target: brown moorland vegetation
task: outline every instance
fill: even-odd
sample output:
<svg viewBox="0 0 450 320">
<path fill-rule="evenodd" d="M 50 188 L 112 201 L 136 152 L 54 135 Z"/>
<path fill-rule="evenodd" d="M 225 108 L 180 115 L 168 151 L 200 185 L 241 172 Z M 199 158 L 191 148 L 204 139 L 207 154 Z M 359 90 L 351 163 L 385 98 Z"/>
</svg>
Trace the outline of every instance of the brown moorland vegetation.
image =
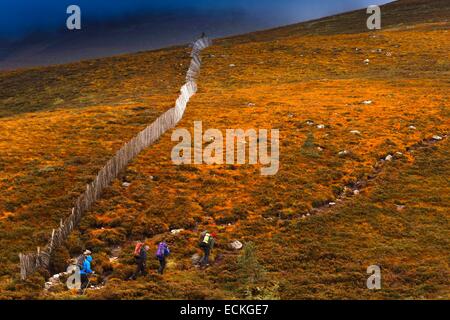
<svg viewBox="0 0 450 320">
<path fill-rule="evenodd" d="M 94 251 L 94 269 L 108 280 L 101 289 L 89 291 L 82 298 L 218 299 L 225 298 L 367 298 L 372 299 L 449 298 L 448 282 L 449 270 L 449 139 L 410 150 L 415 144 L 434 135 L 446 136 L 450 117 L 448 98 L 450 79 L 449 5 L 444 1 L 398 1 L 383 7 L 383 29 L 372 33 L 365 30 L 365 11 L 357 11 L 311 22 L 216 41 L 214 46 L 205 50 L 198 92 L 189 104 L 180 126 L 192 130 L 194 121 L 203 121 L 203 128 L 271 128 L 280 129 L 280 170 L 276 176 L 262 177 L 256 165 L 173 165 L 169 157 L 174 144 L 169 133 L 135 160 L 84 219 L 65 247 L 54 257 L 53 272 L 65 270 L 67 260 L 85 247 Z M 68 212 L 72 202 L 104 163 L 127 140 L 174 103 L 189 59 L 185 47 L 76 63 L 68 65 L 0 73 L 0 264 L 0 297 L 5 298 L 80 298 L 64 288 L 44 293 L 45 272 L 22 282 L 18 276 L 18 253 L 45 244 L 52 230 Z M 134 241 L 143 238 L 152 246 L 164 236 L 173 250 L 165 277 L 153 273 L 136 281 L 125 281 L 134 269 L 132 253 Z M 219 233 L 211 267 L 201 271 L 192 266 L 191 257 L 196 251 L 198 232 L 206 228 Z M 335 200 L 350 186 L 371 176 L 378 160 L 396 152 L 395 161 L 387 162 L 356 196 Z M 382 266 L 382 290 L 372 292 L 365 287 L 367 266 L 375 264 Z M 236 238 L 248 246 L 243 252 L 230 251 L 226 245 Z M 313 211 L 334 200 L 338 204 L 325 210 Z M 185 230 L 173 236 L 169 231 L 180 228 Z M 149 268 L 156 269 L 156 261 L 149 260 Z M 113 254 L 119 257 L 112 264 L 109 259 Z M 302 218 L 306 212 L 318 213 Z M 132 184 L 125 188 L 122 180 Z"/>
</svg>

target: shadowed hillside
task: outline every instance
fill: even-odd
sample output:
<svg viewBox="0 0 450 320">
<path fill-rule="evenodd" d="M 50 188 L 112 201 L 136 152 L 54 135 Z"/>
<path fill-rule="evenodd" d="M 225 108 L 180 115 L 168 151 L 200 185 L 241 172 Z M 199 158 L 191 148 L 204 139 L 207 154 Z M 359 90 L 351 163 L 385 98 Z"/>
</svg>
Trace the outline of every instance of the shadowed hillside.
<svg viewBox="0 0 450 320">
<path fill-rule="evenodd" d="M 276 176 L 262 177 L 256 165 L 173 165 L 169 156 L 174 145 L 169 132 L 136 159 L 81 222 L 79 229 L 53 259 L 52 272 L 64 271 L 68 259 L 86 248 L 92 249 L 99 290 L 87 290 L 86 298 L 216 299 L 229 298 L 313 299 L 330 298 L 368 299 L 449 298 L 449 193 L 448 97 L 450 66 L 448 57 L 450 4 L 446 1 L 395 1 L 382 8 L 382 31 L 368 32 L 365 28 L 366 11 L 357 11 L 315 21 L 219 40 L 204 52 L 198 94 L 190 101 L 180 126 L 193 131 L 193 121 L 203 121 L 203 128 L 275 128 L 280 130 L 280 170 Z M 44 245 L 60 218 L 65 217 L 74 200 L 99 169 L 118 148 L 174 103 L 189 61 L 188 48 L 175 48 L 51 67 L 0 73 L 0 264 L 0 297 L 5 298 L 76 298 L 75 294 L 59 286 L 48 292 L 41 290 L 48 275 L 44 271 L 25 281 L 19 281 L 17 254 Z M 157 260 L 149 259 L 150 275 L 135 281 L 125 281 L 134 270 L 133 257 L 134 240 L 145 239 L 152 247 L 165 236 L 172 250 L 165 276 L 156 275 Z M 190 260 L 197 250 L 198 233 L 205 229 L 219 233 L 210 268 L 198 271 Z M 382 267 L 382 290 L 372 291 L 366 289 L 367 266 L 376 264 Z M 235 239 L 249 245 L 245 254 L 259 258 L 256 262 L 227 247 Z M 184 229 L 177 234 L 169 233 L 174 229 Z"/>
</svg>

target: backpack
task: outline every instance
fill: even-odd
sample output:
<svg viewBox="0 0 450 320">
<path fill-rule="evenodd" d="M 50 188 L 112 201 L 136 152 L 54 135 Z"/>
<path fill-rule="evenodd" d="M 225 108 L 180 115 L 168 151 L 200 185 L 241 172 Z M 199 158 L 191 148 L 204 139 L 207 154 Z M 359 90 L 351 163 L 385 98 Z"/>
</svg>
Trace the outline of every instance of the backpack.
<svg viewBox="0 0 450 320">
<path fill-rule="evenodd" d="M 161 242 L 160 244 L 159 242 L 158 248 L 156 253 L 156 257 L 160 257 L 161 258 L 166 256 L 169 255 L 170 251 L 168 248 L 167 244 L 165 242 Z"/>
<path fill-rule="evenodd" d="M 76 266 L 81 270 L 83 269 L 84 263 L 85 258 L 86 258 L 84 254 L 82 254 L 76 258 Z"/>
<path fill-rule="evenodd" d="M 134 256 L 136 257 L 140 257 L 140 253 L 142 248 L 144 244 L 145 243 L 139 242 L 138 242 L 135 247 L 134 252 Z"/>
<path fill-rule="evenodd" d="M 211 237 L 210 233 L 205 233 L 205 234 L 199 245 L 201 246 L 199 247 L 205 247 L 210 246 L 210 244 L 212 240 L 212 235 Z"/>
</svg>

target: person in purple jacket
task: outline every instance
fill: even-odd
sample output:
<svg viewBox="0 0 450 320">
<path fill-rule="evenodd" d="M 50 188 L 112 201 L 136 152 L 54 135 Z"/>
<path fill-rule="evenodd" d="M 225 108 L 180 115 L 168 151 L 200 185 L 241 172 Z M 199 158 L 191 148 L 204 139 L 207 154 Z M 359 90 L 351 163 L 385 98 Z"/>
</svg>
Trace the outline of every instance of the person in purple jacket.
<svg viewBox="0 0 450 320">
<path fill-rule="evenodd" d="M 157 252 L 156 253 L 156 257 L 159 261 L 160 265 L 158 269 L 158 273 L 162 275 L 164 271 L 166 264 L 166 257 L 171 253 L 167 244 L 164 240 L 158 244 Z"/>
</svg>

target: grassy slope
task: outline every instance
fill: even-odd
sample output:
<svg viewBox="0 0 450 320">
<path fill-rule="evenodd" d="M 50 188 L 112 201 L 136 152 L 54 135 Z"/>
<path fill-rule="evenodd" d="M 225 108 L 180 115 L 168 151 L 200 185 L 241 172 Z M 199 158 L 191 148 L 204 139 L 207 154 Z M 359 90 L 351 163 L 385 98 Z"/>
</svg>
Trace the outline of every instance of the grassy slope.
<svg viewBox="0 0 450 320">
<path fill-rule="evenodd" d="M 443 1 L 405 1 L 385 7 L 383 11 L 385 30 L 369 34 L 355 26 L 364 25 L 365 14 L 361 11 L 308 23 L 218 41 L 205 55 L 199 92 L 190 104 L 180 127 L 192 128 L 194 120 L 202 120 L 205 128 L 279 128 L 281 133 L 281 167 L 278 175 L 268 178 L 259 176 L 259 169 L 251 166 L 201 166 L 175 167 L 170 162 L 170 151 L 174 144 L 168 134 L 136 160 L 123 176 L 133 184 L 125 190 L 118 180 L 81 224 L 81 230 L 55 260 L 62 266 L 64 259 L 84 245 L 95 250 L 98 271 L 110 268 L 105 254 L 119 244 L 123 251 L 106 288 L 89 294 L 92 298 L 231 298 L 244 296 L 243 289 L 236 277 L 236 254 L 226 250 L 226 244 L 233 239 L 255 242 L 262 263 L 268 272 L 267 280 L 259 285 L 270 291 L 275 282 L 280 287 L 274 295 L 283 298 L 368 298 L 447 297 L 448 258 L 442 255 L 448 251 L 448 180 L 448 142 L 406 156 L 385 170 L 361 195 L 323 215 L 302 219 L 285 220 L 334 197 L 348 183 L 368 174 L 376 160 L 389 152 L 404 151 L 406 147 L 433 134 L 443 134 L 448 128 L 449 47 L 448 40 L 448 23 L 441 21 L 448 16 L 449 8 Z M 148 91 L 155 84 L 150 73 L 123 89 L 123 79 L 99 89 L 92 88 L 85 105 L 68 99 L 69 110 L 33 112 L 41 102 L 35 102 L 26 107 L 27 112 L 13 117 L 13 108 L 4 109 L 1 132 L 10 139 L 0 142 L 0 146 L 9 156 L 0 158 L 2 193 L 7 195 L 0 227 L 3 248 L 15 248 L 2 255 L 6 266 L 2 280 L 4 296 L 24 296 L 23 287 L 35 298 L 38 291 L 29 290 L 31 283 L 42 281 L 36 278 L 25 284 L 9 280 L 15 269 L 16 249 L 43 242 L 52 227 L 85 183 L 116 148 L 175 98 L 164 94 L 164 86 L 158 86 L 152 101 L 164 100 L 153 112 L 137 108 L 146 96 L 135 83 L 145 83 Z M 168 237 L 174 252 L 164 280 L 154 274 L 137 282 L 122 282 L 132 270 L 132 239 L 145 238 L 152 244 L 171 228 L 187 228 L 181 235 Z M 196 250 L 197 230 L 205 227 L 219 231 L 218 262 L 204 274 L 191 266 L 190 257 Z M 365 289 L 366 269 L 369 264 L 382 264 L 384 290 L 374 293 Z M 167 51 L 167 88 L 175 93 L 180 77 L 172 72 L 183 53 Z M 139 56 L 158 65 L 154 56 L 165 52 L 121 57 L 126 68 L 135 68 Z M 5 76 L 9 85 L 33 75 L 25 71 Z M 308 119 L 327 125 L 323 130 L 305 124 Z M 13 98 L 6 98 L 13 107 L 18 100 L 27 98 L 17 93 Z M 351 150 L 351 156 L 342 158 L 336 154 L 343 149 Z M 59 75 L 67 67 L 43 69 Z M 84 135 L 76 143 L 74 139 L 78 125 Z M 68 153 L 59 149 L 69 138 Z M 104 74 L 101 68 L 89 68 L 93 74 Z M 394 203 L 407 205 L 403 211 L 397 211 Z M 51 98 L 38 98 L 47 103 L 57 98 L 57 93 Z M 362 100 L 374 100 L 371 106 L 361 105 Z M 361 130 L 361 136 L 351 135 L 350 130 Z M 308 135 L 313 137 L 309 145 L 304 143 Z M 68 297 L 64 292 L 49 297 Z M 21 143 L 11 132 L 24 137 Z M 367 66 L 362 63 L 367 57 L 372 62 Z M 111 65 L 106 58 L 104 66 L 105 71 Z M 48 224 L 35 228 L 39 220 Z M 42 148 L 43 138 L 50 147 Z M 52 85 L 48 89 L 57 92 L 58 88 Z M 67 123 L 74 128 L 67 133 Z M 41 211 L 33 207 L 37 201 Z"/>
</svg>

